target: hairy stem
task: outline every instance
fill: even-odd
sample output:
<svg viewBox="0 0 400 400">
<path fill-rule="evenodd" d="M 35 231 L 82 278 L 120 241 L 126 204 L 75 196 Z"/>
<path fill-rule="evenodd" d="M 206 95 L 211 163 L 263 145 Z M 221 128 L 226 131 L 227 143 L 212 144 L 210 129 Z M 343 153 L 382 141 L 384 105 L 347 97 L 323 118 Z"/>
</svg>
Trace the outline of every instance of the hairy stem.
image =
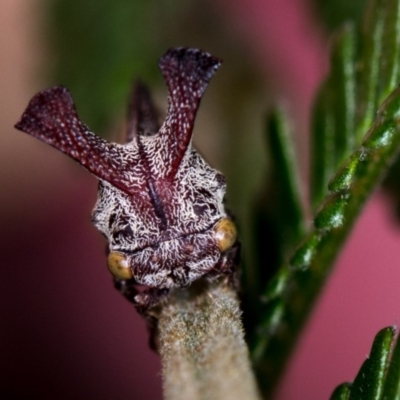
<svg viewBox="0 0 400 400">
<path fill-rule="evenodd" d="M 167 303 L 163 306 L 159 319 L 159 350 L 161 355 L 163 371 L 164 392 L 166 400 L 207 399 L 214 400 L 259 399 L 255 381 L 250 365 L 247 347 L 245 343 L 238 298 L 234 290 L 223 281 L 217 283 L 207 284 L 203 282 L 192 286 L 188 289 L 178 290 L 172 293 Z"/>
</svg>

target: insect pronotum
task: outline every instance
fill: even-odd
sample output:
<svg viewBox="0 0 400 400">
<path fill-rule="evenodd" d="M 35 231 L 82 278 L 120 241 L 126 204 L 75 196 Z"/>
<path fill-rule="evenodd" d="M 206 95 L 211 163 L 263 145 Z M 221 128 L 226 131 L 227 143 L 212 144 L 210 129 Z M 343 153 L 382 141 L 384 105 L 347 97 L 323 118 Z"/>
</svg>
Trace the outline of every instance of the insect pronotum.
<svg viewBox="0 0 400 400">
<path fill-rule="evenodd" d="M 87 169 L 99 179 L 98 199 L 92 214 L 93 223 L 108 239 L 108 266 L 115 279 L 116 285 L 136 306 L 143 313 L 171 288 L 184 287 L 203 277 L 210 279 L 233 272 L 236 249 L 236 228 L 226 212 L 223 203 L 226 187 L 225 178 L 221 173 L 211 168 L 191 145 L 193 126 L 199 103 L 209 81 L 220 65 L 220 60 L 200 50 L 187 48 L 169 49 L 160 60 L 159 65 L 169 90 L 167 117 L 159 128 L 156 112 L 147 89 L 143 84 L 137 84 L 130 99 L 126 140 L 124 144 L 111 143 L 93 134 L 79 119 L 71 95 L 65 87 L 57 86 L 41 92 L 34 96 L 15 127 L 47 143 L 71 157 Z M 145 290 L 139 293 L 135 285 L 145 286 Z"/>
</svg>

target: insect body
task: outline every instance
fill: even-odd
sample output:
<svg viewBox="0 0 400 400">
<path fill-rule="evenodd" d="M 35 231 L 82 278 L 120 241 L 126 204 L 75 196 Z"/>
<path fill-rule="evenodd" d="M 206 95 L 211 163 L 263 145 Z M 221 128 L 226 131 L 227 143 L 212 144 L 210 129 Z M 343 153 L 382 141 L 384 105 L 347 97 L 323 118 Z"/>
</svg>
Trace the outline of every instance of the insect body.
<svg viewBox="0 0 400 400">
<path fill-rule="evenodd" d="M 210 277 L 231 271 L 233 267 L 231 248 L 236 244 L 236 232 L 234 224 L 227 216 L 223 204 L 226 185 L 224 176 L 209 166 L 191 145 L 191 138 L 196 113 L 203 93 L 210 79 L 219 66 L 220 61 L 208 54 L 195 49 L 178 48 L 169 50 L 160 60 L 160 66 L 169 90 L 167 117 L 159 129 L 156 113 L 148 92 L 143 85 L 138 85 L 131 99 L 128 116 L 127 142 L 123 144 L 111 143 L 93 134 L 79 119 L 70 94 L 64 87 L 53 87 L 36 95 L 15 127 L 40 139 L 67 154 L 86 168 L 100 180 L 98 198 L 92 217 L 94 224 L 107 237 L 109 244 L 108 266 L 125 295 L 136 304 L 145 305 L 152 302 L 148 293 L 165 292 L 174 287 L 185 287 L 202 276 Z M 134 283 L 150 288 L 146 293 L 138 294 L 131 290 Z"/>
</svg>

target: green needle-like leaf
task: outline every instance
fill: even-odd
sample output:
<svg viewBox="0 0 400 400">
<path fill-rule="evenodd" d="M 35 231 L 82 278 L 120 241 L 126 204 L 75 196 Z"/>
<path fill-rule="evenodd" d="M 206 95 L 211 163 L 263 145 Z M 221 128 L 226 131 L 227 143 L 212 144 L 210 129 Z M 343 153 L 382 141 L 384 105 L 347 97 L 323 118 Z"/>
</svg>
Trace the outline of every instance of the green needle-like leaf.
<svg viewBox="0 0 400 400">
<path fill-rule="evenodd" d="M 305 234 L 305 219 L 301 196 L 299 177 L 288 118 L 283 109 L 274 109 L 267 117 L 266 123 L 267 127 L 267 133 L 266 137 L 271 165 L 267 189 L 256 208 L 254 222 L 256 235 L 254 235 L 255 249 L 253 257 L 253 263 L 257 263 L 254 270 L 257 275 L 252 282 L 248 282 L 244 279 L 247 292 L 243 300 L 243 305 L 247 327 L 251 330 L 255 323 L 254 316 L 260 309 L 259 299 L 263 288 L 262 283 L 268 281 L 287 257 L 296 242 Z M 276 318 L 276 311 L 274 315 L 263 318 Z"/>
<path fill-rule="evenodd" d="M 355 100 L 356 90 L 354 59 L 355 61 L 355 38 L 354 27 L 349 23 L 335 35 L 332 46 L 331 67 L 331 74 L 322 87 L 318 98 L 315 104 L 312 135 L 312 163 L 311 174 L 312 178 L 311 193 L 311 199 L 314 210 L 326 194 L 327 183 L 337 167 L 350 152 L 354 148 L 355 142 L 354 130 L 356 105 Z"/>
<path fill-rule="evenodd" d="M 333 97 L 332 105 L 334 109 L 335 125 L 335 165 L 337 166 L 347 156 L 349 151 L 354 148 L 355 142 L 354 134 L 355 122 L 356 101 L 355 96 L 356 85 L 355 78 L 355 67 L 354 63 L 355 57 L 355 37 L 354 26 L 348 22 L 335 36 L 332 51 L 331 63 L 332 67 L 331 78 L 332 93 Z"/>
<path fill-rule="evenodd" d="M 347 383 L 345 383 L 340 385 L 335 389 L 330 398 L 330 400 L 348 400 L 350 395 L 351 389 L 351 384 Z"/>
<path fill-rule="evenodd" d="M 391 357 L 390 364 L 388 368 L 386 379 L 384 383 L 384 386 L 382 398 L 384 400 L 396 400 L 400 398 L 400 342 L 397 337 L 397 342 L 395 346 Z M 393 331 L 396 329 L 392 327 Z"/>
<path fill-rule="evenodd" d="M 377 400 L 381 398 L 387 368 L 390 354 L 395 334 L 395 330 L 392 326 L 381 330 L 375 337 L 369 358 L 365 360 L 351 388 L 350 400 Z"/>
<path fill-rule="evenodd" d="M 360 58 L 358 62 L 357 87 L 357 102 L 358 106 L 357 115 L 357 137 L 360 138 L 374 119 L 377 105 L 383 101 L 398 84 L 400 79 L 400 2 L 397 0 L 375 0 L 370 3 L 362 29 L 362 33 L 359 50 Z"/>
<path fill-rule="evenodd" d="M 312 146 L 311 191 L 310 195 L 312 204 L 314 209 L 319 205 L 325 194 L 328 182 L 335 170 L 335 122 L 334 111 L 331 102 L 332 98 L 331 93 L 331 86 L 328 81 L 321 89 L 316 101 L 313 115 L 312 138 Z"/>
<path fill-rule="evenodd" d="M 389 95 L 390 91 L 399 84 L 400 78 L 400 1 L 390 0 L 388 5 L 385 9 L 386 14 L 384 23 L 385 27 L 383 34 L 382 51 L 381 65 L 380 66 L 382 78 L 380 84 L 378 96 L 378 101 L 380 102 Z"/>
<path fill-rule="evenodd" d="M 295 157 L 288 120 L 283 110 L 277 110 L 270 115 L 267 121 L 269 135 L 268 140 L 272 162 L 274 169 L 273 174 L 274 180 L 273 184 L 274 190 L 278 192 L 277 199 L 277 206 L 279 217 L 279 224 L 283 233 L 281 244 L 284 246 L 292 246 L 305 233 L 305 218 L 301 200 L 301 196 L 298 172 Z"/>
<path fill-rule="evenodd" d="M 361 56 L 358 64 L 357 89 L 357 103 L 358 107 L 357 118 L 357 128 L 356 135 L 357 141 L 360 141 L 365 132 L 373 122 L 377 106 L 378 96 L 378 89 L 380 74 L 380 63 L 382 55 L 382 40 L 384 36 L 384 8 L 382 0 L 373 0 L 370 4 L 368 8 L 363 26 L 361 44 L 359 52 Z"/>
<path fill-rule="evenodd" d="M 353 383 L 345 383 L 337 387 L 333 393 L 330 399 L 369 400 L 395 400 L 399 398 L 400 378 L 400 348 L 397 343 L 393 354 L 391 354 L 395 339 L 396 331 L 396 327 L 388 327 L 383 329 L 375 336 L 370 355 L 364 362 L 359 371 Z"/>
</svg>

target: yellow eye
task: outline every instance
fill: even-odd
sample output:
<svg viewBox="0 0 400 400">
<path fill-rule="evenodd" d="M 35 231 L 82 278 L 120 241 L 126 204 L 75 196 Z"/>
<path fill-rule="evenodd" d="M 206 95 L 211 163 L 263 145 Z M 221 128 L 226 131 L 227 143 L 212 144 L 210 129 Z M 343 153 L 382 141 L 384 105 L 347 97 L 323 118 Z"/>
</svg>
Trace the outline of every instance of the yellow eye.
<svg viewBox="0 0 400 400">
<path fill-rule="evenodd" d="M 132 271 L 128 264 L 126 257 L 122 253 L 116 252 L 111 252 L 108 256 L 107 261 L 107 265 L 109 270 L 114 277 L 120 279 L 127 280 L 133 277 Z"/>
<path fill-rule="evenodd" d="M 237 237 L 237 233 L 236 228 L 234 224 L 229 218 L 224 218 L 218 222 L 214 227 L 215 237 L 218 246 L 221 253 L 225 251 L 231 247 L 236 241 Z"/>
</svg>

